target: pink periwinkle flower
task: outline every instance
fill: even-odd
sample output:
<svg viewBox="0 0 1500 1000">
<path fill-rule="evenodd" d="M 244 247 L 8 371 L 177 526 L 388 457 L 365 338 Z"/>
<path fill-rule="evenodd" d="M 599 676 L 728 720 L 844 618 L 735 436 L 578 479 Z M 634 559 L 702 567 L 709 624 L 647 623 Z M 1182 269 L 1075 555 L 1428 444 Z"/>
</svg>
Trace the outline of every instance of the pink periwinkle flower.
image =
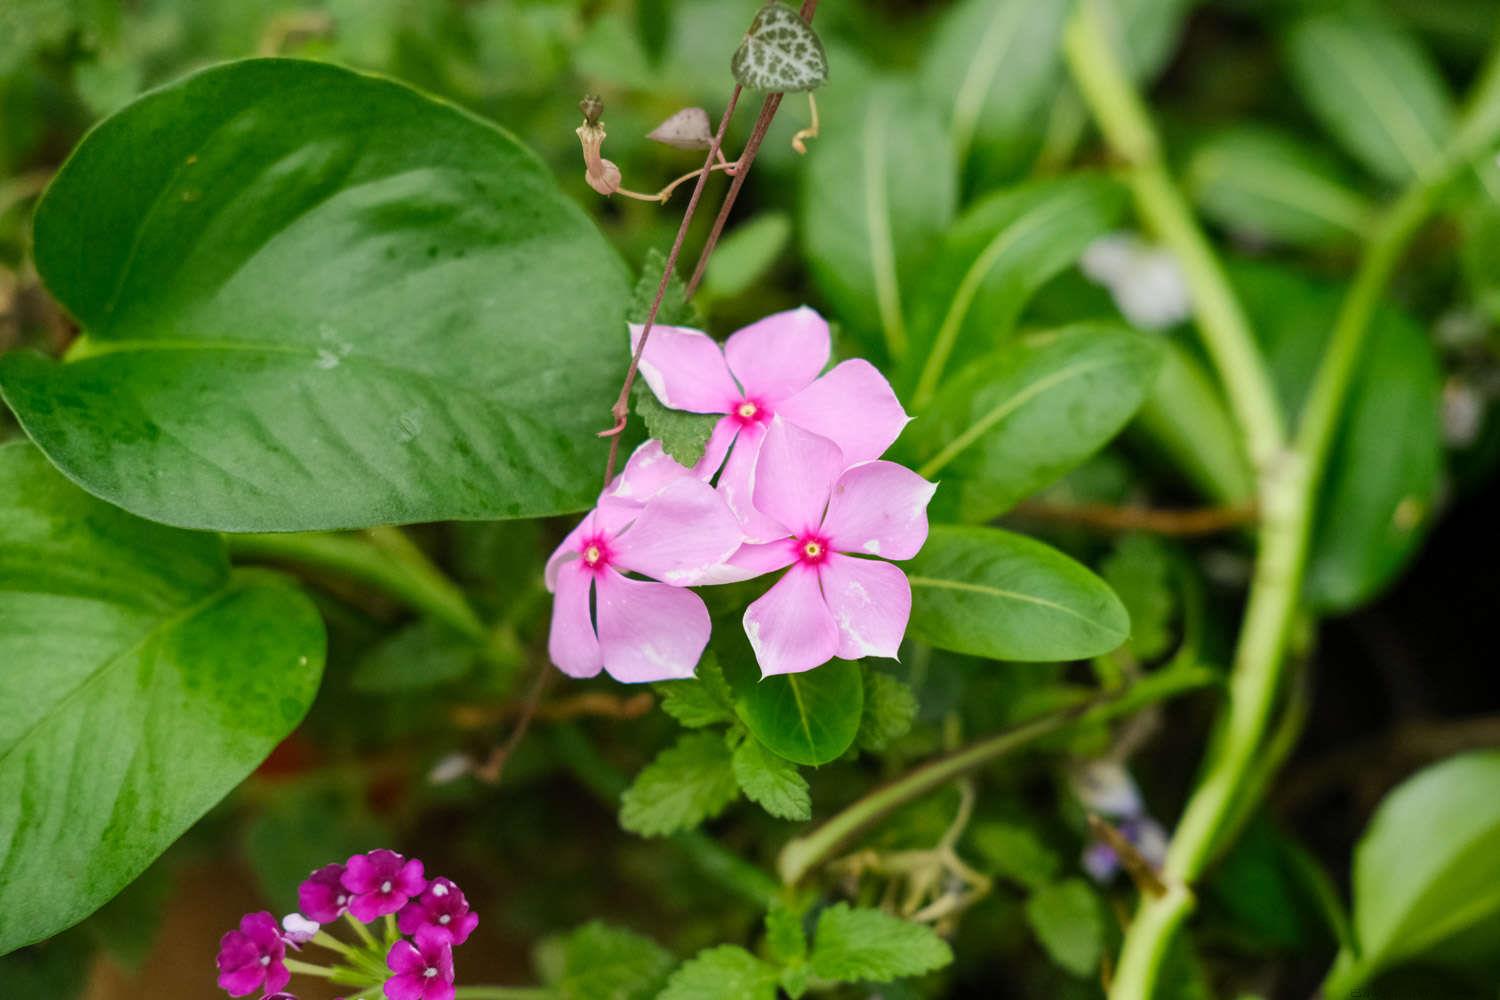
<svg viewBox="0 0 1500 1000">
<path fill-rule="evenodd" d="M 479 922 L 478 915 L 470 910 L 467 899 L 457 885 L 450 880 L 441 877 L 433 880 L 426 891 L 421 896 L 410 901 L 398 915 L 398 928 L 403 934 L 414 935 L 424 927 L 432 927 L 450 936 L 453 946 L 464 944 Z"/>
<path fill-rule="evenodd" d="M 365 854 L 354 855 L 347 861 L 341 880 L 343 887 L 353 894 L 348 904 L 349 912 L 358 920 L 369 923 L 382 916 L 398 912 L 412 898 L 421 895 L 429 885 L 423 875 L 423 864 L 419 859 L 408 860 L 398 853 L 385 849 L 378 849 Z"/>
<path fill-rule="evenodd" d="M 754 473 L 754 505 L 778 527 L 778 539 L 769 543 L 744 546 L 730 561 L 748 577 L 790 566 L 788 571 L 768 592 L 748 606 L 742 621 L 764 675 L 794 673 L 817 667 L 832 658 L 895 657 L 911 610 L 911 591 L 904 572 L 882 558 L 901 560 L 915 556 L 928 537 L 926 509 L 936 486 L 905 467 L 888 461 L 870 461 L 848 466 L 835 442 L 777 418 L 767 430 Z"/>
<path fill-rule="evenodd" d="M 397 941 L 392 947 L 387 958 L 387 966 L 396 974 L 384 983 L 384 993 L 389 1000 L 453 1000 L 455 993 L 454 981 L 455 977 L 451 940 L 448 934 L 434 927 L 420 928 L 415 934 L 414 943 L 403 940 Z"/>
<path fill-rule="evenodd" d="M 685 587 L 706 581 L 740 545 L 742 537 L 737 521 L 721 496 L 705 483 L 691 476 L 678 478 L 640 505 L 603 498 L 548 559 L 545 581 L 555 596 L 548 652 L 554 664 L 572 677 L 594 677 L 602 668 L 617 680 L 628 682 L 657 681 L 690 677 L 709 638 L 710 620 L 704 601 Z M 625 576 L 628 571 L 652 578 L 644 581 Z"/>
<path fill-rule="evenodd" d="M 216 960 L 219 971 L 218 985 L 232 997 L 247 997 L 263 987 L 267 993 L 279 992 L 290 982 L 290 974 L 285 965 L 285 944 L 279 925 L 270 913 L 264 911 L 244 915 L 238 929 L 224 934 Z"/>
<path fill-rule="evenodd" d="M 317 869 L 298 888 L 298 901 L 301 914 L 310 920 L 320 923 L 333 923 L 347 910 L 352 893 L 341 884 L 345 869 L 341 864 L 330 864 Z"/>
<path fill-rule="evenodd" d="M 831 355 L 828 323 L 813 310 L 805 307 L 768 316 L 732 334 L 722 346 L 702 332 L 679 327 L 654 327 L 641 358 L 640 373 L 663 405 L 687 411 L 723 415 L 712 432 L 704 457 L 692 471 L 706 481 L 723 466 L 717 485 L 743 526 L 747 540 L 757 542 L 779 538 L 779 527 L 753 504 L 756 461 L 772 417 L 834 441 L 849 464 L 876 459 L 895 441 L 909 420 L 886 379 L 866 360 L 848 360 L 821 374 Z M 632 347 L 639 342 L 642 327 L 631 325 Z M 657 451 L 644 451 L 639 457 L 654 457 Z M 624 490 L 632 488 L 627 474 Z"/>
</svg>

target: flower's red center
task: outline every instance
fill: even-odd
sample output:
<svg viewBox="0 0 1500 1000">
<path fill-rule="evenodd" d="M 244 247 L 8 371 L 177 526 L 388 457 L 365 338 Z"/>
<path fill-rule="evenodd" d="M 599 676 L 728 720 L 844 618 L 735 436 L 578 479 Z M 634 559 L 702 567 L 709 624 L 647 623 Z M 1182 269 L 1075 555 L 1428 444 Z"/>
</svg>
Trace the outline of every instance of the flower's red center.
<svg viewBox="0 0 1500 1000">
<path fill-rule="evenodd" d="M 609 565 L 611 558 L 611 552 L 606 538 L 602 534 L 582 540 L 579 551 L 583 567 L 588 570 L 601 571 Z"/>
<path fill-rule="evenodd" d="M 770 418 L 771 412 L 764 402 L 757 399 L 747 397 L 731 405 L 730 415 L 736 422 L 741 427 L 763 424 Z"/>
<path fill-rule="evenodd" d="M 795 550 L 797 559 L 804 564 L 816 566 L 825 560 L 830 551 L 828 540 L 819 535 L 810 533 L 795 539 Z"/>
</svg>

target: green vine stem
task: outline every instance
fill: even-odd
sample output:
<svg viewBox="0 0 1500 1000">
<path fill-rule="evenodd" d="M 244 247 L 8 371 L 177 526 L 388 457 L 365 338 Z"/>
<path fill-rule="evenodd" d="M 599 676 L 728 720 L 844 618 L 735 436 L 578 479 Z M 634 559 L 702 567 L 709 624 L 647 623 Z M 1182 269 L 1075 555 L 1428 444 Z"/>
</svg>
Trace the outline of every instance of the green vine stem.
<svg viewBox="0 0 1500 1000">
<path fill-rule="evenodd" d="M 534 987 L 462 986 L 456 988 L 455 995 L 456 1000 L 549 1000 L 557 995 L 549 989 Z"/>
<path fill-rule="evenodd" d="M 1131 166 L 1131 182 L 1139 212 L 1178 256 L 1192 290 L 1198 327 L 1228 395 L 1257 474 L 1260 519 L 1257 560 L 1244 622 L 1235 653 L 1228 702 L 1209 757 L 1171 841 L 1163 873 L 1169 892 L 1143 901 L 1127 932 L 1110 993 L 1113 1000 L 1145 1000 L 1152 996 L 1175 933 L 1195 906 L 1191 887 L 1224 845 L 1228 829 L 1269 777 L 1255 771 L 1281 691 L 1288 639 L 1297 614 L 1316 499 L 1333 438 L 1378 300 L 1409 242 L 1431 212 L 1452 174 L 1500 131 L 1500 76 L 1493 57 L 1440 168 L 1419 179 L 1380 217 L 1339 315 L 1290 449 L 1262 359 L 1222 269 L 1166 169 L 1144 104 L 1130 83 L 1107 36 L 1098 0 L 1084 0 L 1068 26 L 1065 49 L 1070 69 L 1108 142 Z"/>
<path fill-rule="evenodd" d="M 1218 673 L 1201 666 L 1179 666 L 1159 671 L 1116 692 L 1096 696 L 1080 704 L 1037 717 L 930 762 L 865 795 L 807 835 L 793 839 L 784 846 L 777 861 L 778 873 L 786 885 L 794 885 L 856 834 L 896 810 L 993 761 L 1027 747 L 1048 736 L 1095 725 L 1133 713 L 1150 704 L 1218 683 Z"/>
<path fill-rule="evenodd" d="M 460 589 L 397 527 L 378 527 L 361 534 L 315 533 L 265 534 L 228 534 L 223 536 L 234 559 L 286 563 L 335 572 L 379 589 L 480 643 L 488 639 L 487 629 Z"/>
</svg>

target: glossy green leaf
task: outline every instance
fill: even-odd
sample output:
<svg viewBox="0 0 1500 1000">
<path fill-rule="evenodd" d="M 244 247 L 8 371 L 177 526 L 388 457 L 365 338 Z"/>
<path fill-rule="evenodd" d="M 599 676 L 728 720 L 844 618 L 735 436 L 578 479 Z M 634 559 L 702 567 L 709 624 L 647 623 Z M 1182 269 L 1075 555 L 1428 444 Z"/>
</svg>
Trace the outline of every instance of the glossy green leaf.
<svg viewBox="0 0 1500 1000">
<path fill-rule="evenodd" d="M 796 764 L 816 766 L 835 760 L 852 745 L 860 727 L 864 696 L 860 663 L 837 659 L 807 672 L 762 678 L 746 639 L 736 625 L 727 637 L 721 629 L 715 643 L 735 697 L 735 711 L 756 739 L 768 749 Z"/>
<path fill-rule="evenodd" d="M 878 909 L 854 908 L 845 903 L 838 903 L 822 911 L 818 918 L 810 960 L 813 972 L 820 978 L 844 982 L 870 981 L 879 983 L 926 973 L 951 963 L 953 956 L 948 944 L 926 925 L 907 921 Z"/>
<path fill-rule="evenodd" d="M 1011 343 L 974 362 L 950 381 L 935 402 L 910 425 L 899 447 L 925 477 L 943 480 L 930 508 L 934 518 L 987 522 L 1022 499 L 1057 480 L 1105 445 L 1125 424 L 1147 396 L 1159 366 L 1162 351 L 1154 339 L 1117 327 L 1095 325 L 1073 327 Z"/>
<path fill-rule="evenodd" d="M 1028 923 L 1054 961 L 1077 977 L 1093 977 L 1103 953 L 1105 924 L 1099 898 L 1091 887 L 1080 879 L 1073 878 L 1041 887 L 1027 899 L 1025 910 Z"/>
<path fill-rule="evenodd" d="M 1416 40 L 1393 24 L 1364 9 L 1315 13 L 1294 22 L 1286 37 L 1288 68 L 1306 103 L 1338 141 L 1376 175 L 1393 182 L 1403 182 L 1426 173 L 1436 165 L 1452 127 L 1452 101 L 1438 68 Z"/>
<path fill-rule="evenodd" d="M 1229 414 L 1222 392 L 1197 358 L 1179 344 L 1163 338 L 1161 366 L 1149 392 L 1130 425 L 1133 440 L 1159 454 L 1190 483 L 1210 498 L 1227 504 L 1247 501 L 1253 494 L 1253 483 L 1241 436 Z"/>
<path fill-rule="evenodd" d="M 423 690 L 458 680 L 470 672 L 479 659 L 480 651 L 474 640 L 432 620 L 421 620 L 396 631 L 380 642 L 360 659 L 351 678 L 351 686 L 354 690 L 371 694 L 390 694 Z"/>
<path fill-rule="evenodd" d="M 747 291 L 774 266 L 783 253 L 792 235 L 792 224 L 789 215 L 779 212 L 767 212 L 728 231 L 717 245 L 705 272 L 702 292 L 713 298 L 731 297 Z"/>
<path fill-rule="evenodd" d="M 1110 31 L 1115 40 L 1127 72 L 1134 81 L 1149 81 L 1158 75 L 1176 52 L 1186 19 L 1197 0 L 1111 0 L 1104 7 Z"/>
<path fill-rule="evenodd" d="M 1075 262 L 1089 244 L 1116 226 L 1125 206 L 1125 191 L 1118 185 L 1102 177 L 1082 175 L 1031 183 L 992 195 L 967 210 L 947 233 L 930 267 L 925 270 L 914 291 L 910 325 L 911 353 L 900 382 L 915 386 L 914 405 L 921 409 L 936 391 L 941 376 L 1000 344 L 1009 336 L 1026 302 L 1044 283 Z"/>
<path fill-rule="evenodd" d="M 1345 241 L 1362 236 L 1374 217 L 1373 205 L 1349 184 L 1335 162 L 1316 147 L 1288 133 L 1256 124 L 1228 128 L 1208 138 L 1194 150 L 1185 175 L 1192 197 L 1204 215 L 1237 234 L 1251 239 L 1301 245 Z"/>
<path fill-rule="evenodd" d="M 797 821 L 805 821 L 811 818 L 811 801 L 808 783 L 792 762 L 770 751 L 752 737 L 742 741 L 733 753 L 732 762 L 735 778 L 747 798 L 761 806 L 770 814 L 778 818 Z"/>
<path fill-rule="evenodd" d="M 736 945 L 722 945 L 701 952 L 676 970 L 658 1000 L 776 1000 L 777 969 Z"/>
<path fill-rule="evenodd" d="M 1354 921 L 1360 952 L 1353 964 L 1364 976 L 1417 956 L 1500 915 L 1500 750 L 1465 753 L 1428 768 L 1395 789 L 1381 804 L 1356 849 L 1353 876 Z M 1491 940 L 1490 955 L 1500 941 Z"/>
<path fill-rule="evenodd" d="M 1002 660 L 1055 661 L 1086 658 L 1115 649 L 1129 637 L 1130 621 L 1123 605 L 1105 583 L 1077 562 L 1041 542 L 994 527 L 933 526 L 926 545 L 916 558 L 905 564 L 914 597 L 908 635 L 939 648 Z"/>
<path fill-rule="evenodd" d="M 871 81 L 850 92 L 830 91 L 825 118 L 841 123 L 809 147 L 799 197 L 801 238 L 812 276 L 837 317 L 868 350 L 899 359 L 908 351 L 906 303 L 954 213 L 956 202 L 956 170 L 950 142 L 938 110 L 909 85 L 888 81 Z"/>
<path fill-rule="evenodd" d="M 231 572 L 221 540 L 139 520 L 88 496 L 58 475 L 32 446 L 16 442 L 0 448 L 0 823 L 6 904 L 0 911 L 0 954 L 51 935 L 83 918 L 117 893 L 263 760 L 303 717 L 316 693 L 324 659 L 324 626 L 303 594 L 265 572 Z"/>
<path fill-rule="evenodd" d="M 35 255 L 45 283 L 88 333 L 62 365 L 23 353 L 0 359 L 0 389 L 30 435 L 68 476 L 116 505 L 167 524 L 236 531 L 321 529 L 416 521 L 533 516 L 582 509 L 595 495 L 605 447 L 595 436 L 625 365 L 625 277 L 616 257 L 578 208 L 561 197 L 543 165 L 506 133 L 394 83 L 326 65 L 288 60 L 253 60 L 214 67 L 141 99 L 93 130 L 54 180 L 35 217 Z"/>
<path fill-rule="evenodd" d="M 985 870 L 1004 877 L 1028 890 L 1036 890 L 1053 881 L 1062 867 L 1062 859 L 1031 826 L 999 821 L 986 821 L 975 825 L 969 834 L 969 839 L 982 860 L 988 864 Z"/>
<path fill-rule="evenodd" d="M 731 59 L 731 71 L 736 81 L 747 89 L 772 92 L 810 92 L 828 81 L 828 62 L 821 39 L 795 9 L 775 0 L 770 0 L 756 15 L 745 37 Z"/>
<path fill-rule="evenodd" d="M 544 980 L 558 1000 L 654 1000 L 659 994 L 674 963 L 671 953 L 650 938 L 628 930 L 593 921 L 561 937 L 547 940 L 538 949 L 537 964 Z"/>
<path fill-rule="evenodd" d="M 729 751 L 718 733 L 700 732 L 683 735 L 676 744 L 663 751 L 638 774 L 621 799 L 620 823 L 625 830 L 644 836 L 659 836 L 693 828 L 719 813 L 738 796 L 739 791 Z"/>
<path fill-rule="evenodd" d="M 1307 570 L 1307 596 L 1317 607 L 1347 609 L 1368 600 L 1399 573 L 1416 552 L 1436 503 L 1442 468 L 1440 415 L 1441 371 L 1430 337 L 1410 316 L 1387 304 L 1376 310 L 1370 335 L 1330 457 L 1328 476 L 1321 494 Z M 1231 277 L 1264 344 L 1279 394 L 1294 414 L 1300 408 L 1343 297 L 1343 290 L 1273 266 L 1241 264 L 1231 268 Z"/>
<path fill-rule="evenodd" d="M 1040 143 L 1048 109 L 1056 95 L 1062 74 L 1060 39 L 1068 3 L 1038 3 L 1033 0 L 966 0 L 947 11 L 924 50 L 920 76 L 925 90 L 946 108 L 953 148 L 961 165 L 972 157 L 977 161 L 968 172 L 972 178 L 990 178 L 1016 172 L 1032 149 Z"/>
<path fill-rule="evenodd" d="M 1482 197 L 1465 206 L 1461 212 L 1463 242 L 1460 249 L 1463 272 L 1469 291 L 1475 302 L 1492 321 L 1500 320 L 1500 205 L 1488 197 Z"/>
</svg>

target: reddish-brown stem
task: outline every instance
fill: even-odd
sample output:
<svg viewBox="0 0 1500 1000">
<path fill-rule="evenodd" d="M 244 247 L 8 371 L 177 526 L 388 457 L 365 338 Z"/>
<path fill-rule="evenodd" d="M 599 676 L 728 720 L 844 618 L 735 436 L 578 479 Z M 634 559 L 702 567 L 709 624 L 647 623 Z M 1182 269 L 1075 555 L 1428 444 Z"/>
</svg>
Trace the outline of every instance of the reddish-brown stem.
<svg viewBox="0 0 1500 1000">
<path fill-rule="evenodd" d="M 783 93 L 773 93 L 766 96 L 747 143 L 738 160 L 731 184 L 685 289 L 685 298 L 690 300 L 702 280 L 709 258 L 719 239 L 741 188 L 783 98 Z M 804 0 L 800 13 L 804 21 L 811 22 L 819 0 Z"/>
<path fill-rule="evenodd" d="M 1245 527 L 1254 523 L 1257 515 L 1255 507 L 1249 504 L 1232 506 L 1188 509 L 1158 509 L 1139 507 L 1119 507 L 1096 503 L 1074 504 L 1027 501 L 1018 505 L 1013 513 L 1018 517 L 1064 524 L 1072 524 L 1112 532 L 1140 531 L 1163 535 L 1188 537 L 1221 533 Z"/>
<path fill-rule="evenodd" d="M 490 784 L 498 783 L 504 767 L 524 738 L 536 713 L 544 692 L 553 679 L 554 672 L 548 664 L 542 664 L 526 698 L 514 729 L 507 740 L 492 751 L 484 763 L 475 768 L 474 775 L 480 780 Z"/>
<path fill-rule="evenodd" d="M 613 477 L 622 433 L 628 424 L 629 395 L 639 368 L 640 360 L 658 314 L 692 220 L 723 141 L 730 120 L 743 88 L 736 84 L 709 148 L 703 169 L 695 185 L 672 245 L 655 295 L 643 325 L 642 333 L 634 351 L 619 395 L 611 411 L 615 421 L 615 425 L 599 434 L 611 438 L 604 480 L 606 486 Z"/>
</svg>

